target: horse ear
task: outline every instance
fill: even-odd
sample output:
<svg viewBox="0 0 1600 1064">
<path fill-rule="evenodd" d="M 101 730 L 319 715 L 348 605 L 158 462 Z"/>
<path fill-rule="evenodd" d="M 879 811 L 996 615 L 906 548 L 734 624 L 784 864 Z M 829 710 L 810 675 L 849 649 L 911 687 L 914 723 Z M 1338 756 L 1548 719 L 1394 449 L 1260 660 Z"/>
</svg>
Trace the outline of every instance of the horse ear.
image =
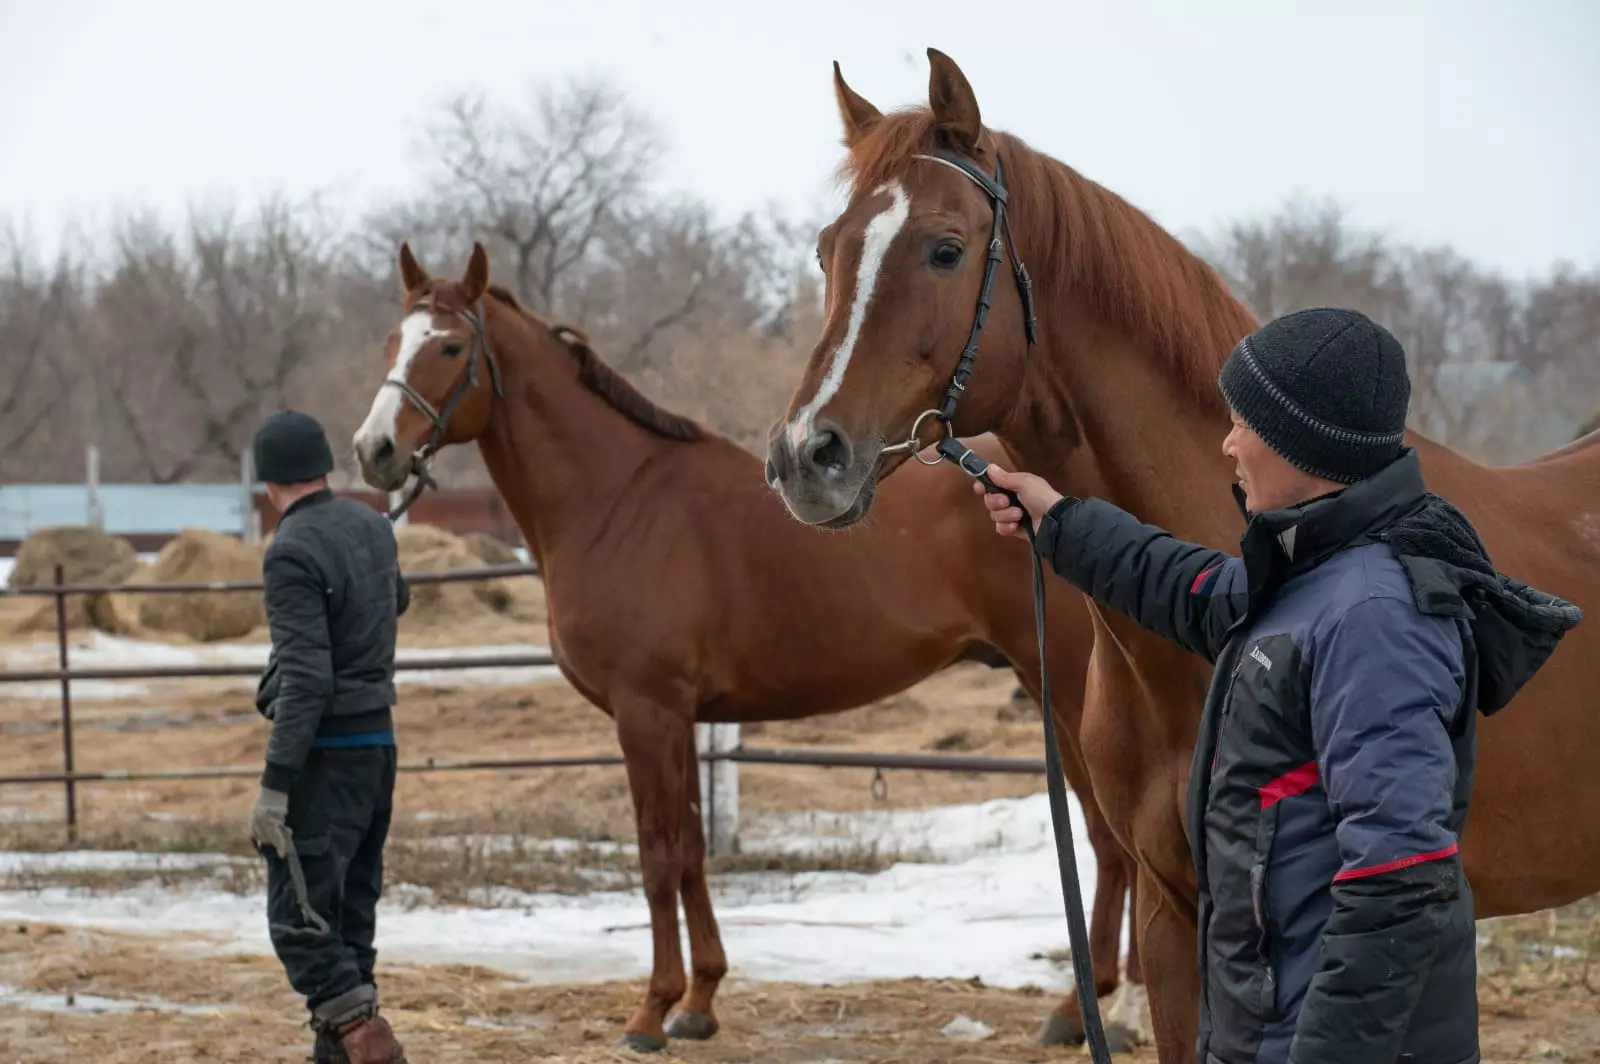
<svg viewBox="0 0 1600 1064">
<path fill-rule="evenodd" d="M 930 61 L 929 103 L 938 127 L 950 134 L 958 148 L 969 151 L 976 149 L 982 129 L 979 107 L 972 87 L 953 59 L 931 46 L 927 51 Z"/>
<path fill-rule="evenodd" d="M 426 271 L 421 267 L 410 248 L 408 242 L 403 242 L 399 251 L 399 271 L 404 294 L 408 295 L 427 282 L 429 277 Z"/>
<path fill-rule="evenodd" d="M 853 147 L 882 116 L 881 112 L 871 103 L 851 89 L 843 79 L 839 63 L 834 61 L 834 85 L 837 102 L 845 129 L 845 143 L 847 147 Z"/>
<path fill-rule="evenodd" d="M 489 262 L 487 254 L 481 243 L 475 241 L 472 254 L 460 284 L 462 299 L 469 304 L 474 303 L 481 298 L 487 288 L 489 279 Z"/>
</svg>

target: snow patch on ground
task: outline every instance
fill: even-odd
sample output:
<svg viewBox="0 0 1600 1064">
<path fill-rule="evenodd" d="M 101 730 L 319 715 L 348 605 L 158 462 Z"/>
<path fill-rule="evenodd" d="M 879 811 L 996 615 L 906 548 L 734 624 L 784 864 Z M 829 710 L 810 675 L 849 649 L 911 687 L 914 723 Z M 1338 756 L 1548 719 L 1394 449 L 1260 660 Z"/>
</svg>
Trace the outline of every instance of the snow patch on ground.
<svg viewBox="0 0 1600 1064">
<path fill-rule="evenodd" d="M 725 876 L 716 881 L 718 919 L 734 976 L 819 983 L 911 977 L 980 978 L 992 985 L 1066 989 L 1072 976 L 1039 955 L 1066 945 L 1066 927 L 1046 794 L 1023 798 L 907 812 L 771 817 L 750 824 L 743 839 L 747 850 L 779 845 L 790 852 L 839 847 L 841 840 L 933 854 L 933 863 L 902 862 L 878 874 L 822 872 Z M 410 891 L 391 886 L 378 915 L 378 949 L 393 960 L 481 964 L 539 982 L 577 982 L 641 977 L 649 973 L 651 946 L 646 903 L 639 890 L 578 895 L 503 893 L 498 908 L 404 906 Z M 0 892 L 0 920 L 37 920 L 131 931 L 211 932 L 228 936 L 233 950 L 270 951 L 262 898 L 203 886 L 168 889 L 151 882 L 111 894 L 64 888 Z M 5 854 L 0 867 L 147 867 L 167 860 L 182 868 L 227 861 L 219 855 L 83 854 Z M 1071 821 L 1086 910 L 1093 904 L 1095 869 L 1079 805 L 1069 796 Z"/>
</svg>

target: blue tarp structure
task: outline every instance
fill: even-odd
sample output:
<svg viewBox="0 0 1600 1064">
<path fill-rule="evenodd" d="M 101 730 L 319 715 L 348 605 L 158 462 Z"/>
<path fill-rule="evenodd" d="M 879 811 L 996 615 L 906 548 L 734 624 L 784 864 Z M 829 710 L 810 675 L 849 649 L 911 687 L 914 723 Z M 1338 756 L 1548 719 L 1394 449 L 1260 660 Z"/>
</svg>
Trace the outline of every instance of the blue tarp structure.
<svg viewBox="0 0 1600 1064">
<path fill-rule="evenodd" d="M 170 535 L 186 527 L 199 527 L 241 536 L 246 533 L 248 517 L 245 498 L 240 484 L 102 484 L 98 489 L 104 529 L 114 535 Z M 90 524 L 89 491 L 85 484 L 25 484 L 0 486 L 0 541 L 22 541 L 33 531 L 43 527 Z"/>
</svg>

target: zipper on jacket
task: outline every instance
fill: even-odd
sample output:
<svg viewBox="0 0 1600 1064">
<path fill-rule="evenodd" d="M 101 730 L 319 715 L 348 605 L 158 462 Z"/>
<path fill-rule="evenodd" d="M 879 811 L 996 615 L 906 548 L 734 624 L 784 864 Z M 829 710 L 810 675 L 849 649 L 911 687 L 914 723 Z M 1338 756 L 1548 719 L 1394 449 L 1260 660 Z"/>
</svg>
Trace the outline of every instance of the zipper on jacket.
<svg viewBox="0 0 1600 1064">
<path fill-rule="evenodd" d="M 1266 867 L 1264 863 L 1258 862 L 1251 867 L 1250 874 L 1251 897 L 1255 923 L 1258 931 L 1257 952 L 1264 960 L 1267 955 L 1267 930 L 1264 909 L 1264 884 Z"/>
<path fill-rule="evenodd" d="M 1231 673 L 1224 695 L 1211 767 L 1213 774 L 1218 763 L 1221 745 L 1225 734 L 1226 727 L 1231 711 L 1232 693 L 1238 677 L 1242 669 L 1244 657 L 1241 653 Z"/>
<path fill-rule="evenodd" d="M 1268 927 L 1265 898 L 1265 882 L 1267 866 L 1265 862 L 1257 862 L 1250 868 L 1250 888 L 1254 920 L 1258 930 L 1257 951 L 1263 981 L 1260 1002 L 1261 1014 L 1275 1020 L 1279 1018 L 1276 1006 L 1276 979 L 1270 956 Z"/>
</svg>

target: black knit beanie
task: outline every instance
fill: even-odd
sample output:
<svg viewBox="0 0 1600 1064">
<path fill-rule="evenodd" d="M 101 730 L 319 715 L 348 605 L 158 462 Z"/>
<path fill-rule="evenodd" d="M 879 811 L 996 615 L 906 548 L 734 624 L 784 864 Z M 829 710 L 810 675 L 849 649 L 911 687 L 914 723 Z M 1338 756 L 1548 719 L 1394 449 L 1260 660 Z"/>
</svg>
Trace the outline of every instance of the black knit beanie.
<svg viewBox="0 0 1600 1064">
<path fill-rule="evenodd" d="M 310 415 L 294 410 L 287 410 L 269 416 L 256 431 L 252 447 L 256 478 L 266 483 L 295 484 L 314 480 L 333 471 L 333 461 L 330 446 L 320 423 Z"/>
<path fill-rule="evenodd" d="M 1297 467 L 1318 477 L 1351 484 L 1376 472 L 1400 455 L 1411 388 L 1402 347 L 1391 333 L 1356 310 L 1317 308 L 1294 312 L 1270 321 L 1240 342 L 1223 365 L 1219 384 L 1228 404 L 1275 452 Z"/>
</svg>

